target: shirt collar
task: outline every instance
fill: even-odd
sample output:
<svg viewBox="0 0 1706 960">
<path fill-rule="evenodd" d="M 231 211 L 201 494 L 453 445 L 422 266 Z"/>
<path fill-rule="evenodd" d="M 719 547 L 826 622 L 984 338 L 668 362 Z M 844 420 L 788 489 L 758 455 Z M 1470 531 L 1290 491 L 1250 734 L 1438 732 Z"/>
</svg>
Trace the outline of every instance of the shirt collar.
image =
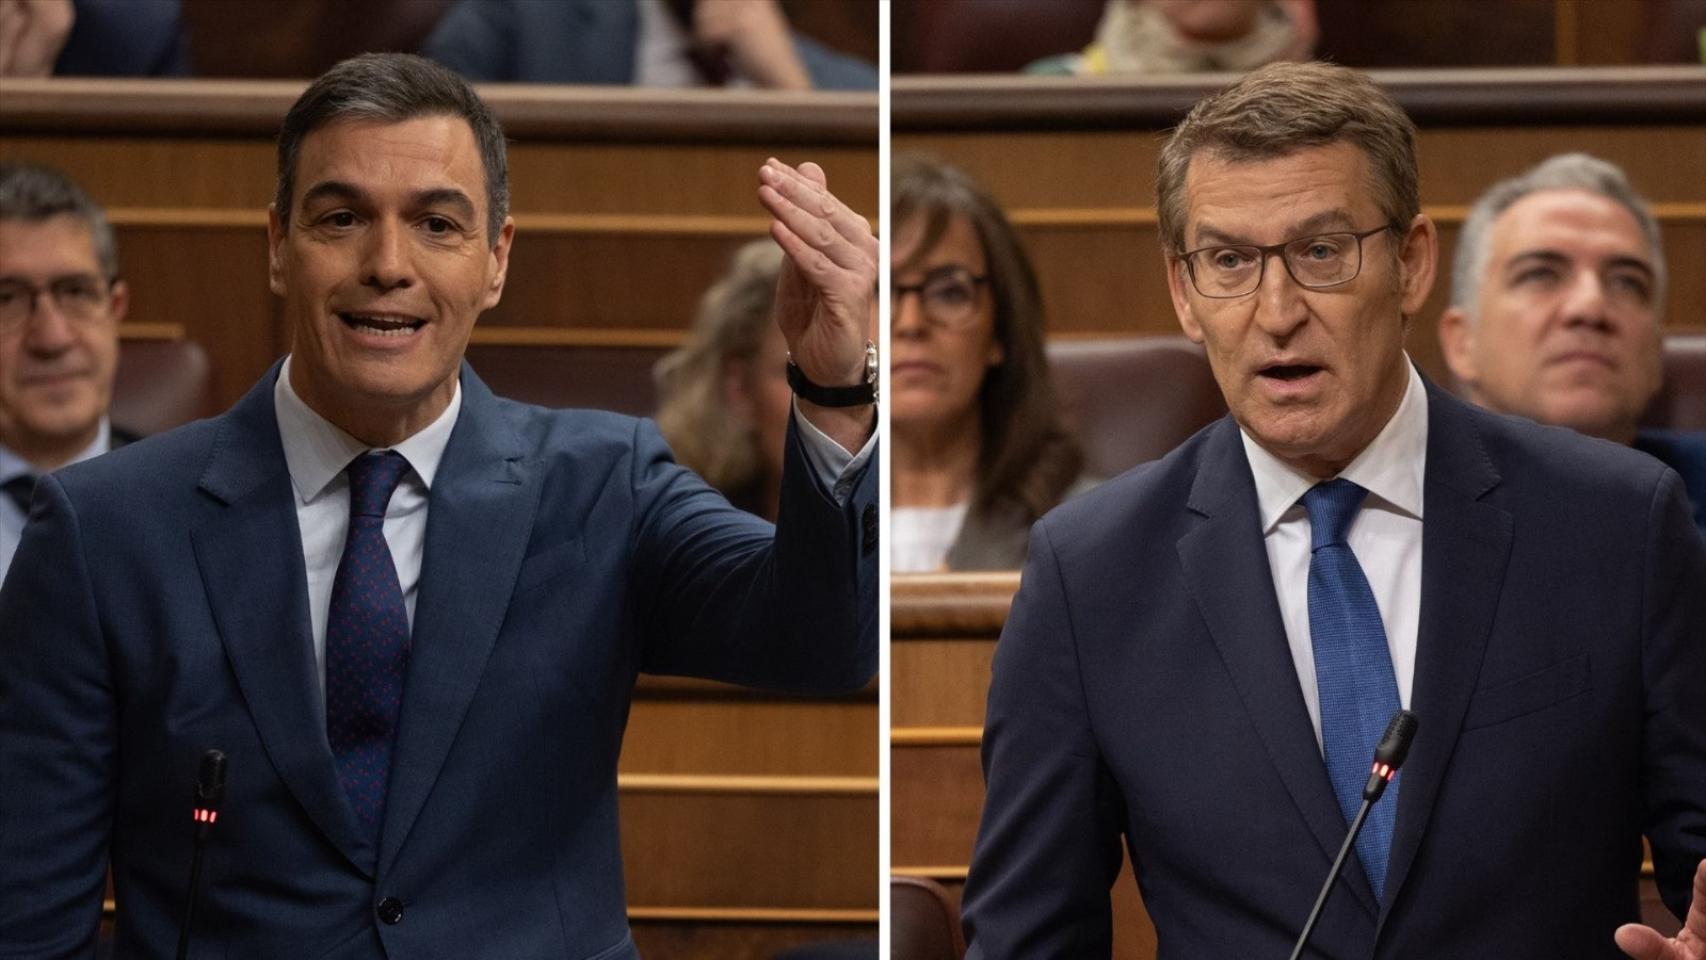
<svg viewBox="0 0 1706 960">
<path fill-rule="evenodd" d="M 42 471 L 4 444 L 0 444 L 0 484 L 22 475 L 38 476 L 46 471 Z M 91 459 L 110 450 L 111 428 L 109 420 L 103 416 L 99 422 L 96 436 L 91 443 L 62 466 Z"/>
<path fill-rule="evenodd" d="M 287 356 L 275 382 L 274 401 L 287 467 L 299 502 L 306 504 L 320 497 L 354 459 L 372 449 L 311 409 L 292 388 L 289 377 L 291 358 Z M 426 488 L 430 489 L 458 416 L 461 402 L 459 378 L 450 402 L 438 418 L 416 433 L 389 448 L 402 455 Z"/>
<path fill-rule="evenodd" d="M 1419 521 L 1423 514 L 1423 491 L 1428 429 L 1428 412 L 1426 392 L 1421 377 L 1405 355 L 1408 383 L 1398 408 L 1379 434 L 1338 475 L 1368 489 L 1371 499 Z M 1270 533 L 1318 480 L 1289 465 L 1266 450 L 1241 428 L 1240 434 L 1252 472 L 1257 493 L 1264 536 Z"/>
</svg>

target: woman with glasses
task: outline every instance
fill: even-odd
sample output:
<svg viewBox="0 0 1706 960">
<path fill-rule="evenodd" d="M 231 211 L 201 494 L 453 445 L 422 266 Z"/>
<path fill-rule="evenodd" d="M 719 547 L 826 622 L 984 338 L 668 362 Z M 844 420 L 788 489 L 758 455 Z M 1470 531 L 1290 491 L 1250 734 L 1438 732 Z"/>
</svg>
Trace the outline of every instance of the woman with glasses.
<svg viewBox="0 0 1706 960">
<path fill-rule="evenodd" d="M 1035 275 L 1010 224 L 989 196 L 961 171 L 927 158 L 902 154 L 893 161 L 893 269 L 890 379 L 886 389 L 893 431 L 891 558 L 894 572 L 1018 568 L 1024 560 L 1028 528 L 1038 517 L 1081 486 L 1082 452 L 1057 410 L 1044 350 L 1042 311 Z"/>
</svg>

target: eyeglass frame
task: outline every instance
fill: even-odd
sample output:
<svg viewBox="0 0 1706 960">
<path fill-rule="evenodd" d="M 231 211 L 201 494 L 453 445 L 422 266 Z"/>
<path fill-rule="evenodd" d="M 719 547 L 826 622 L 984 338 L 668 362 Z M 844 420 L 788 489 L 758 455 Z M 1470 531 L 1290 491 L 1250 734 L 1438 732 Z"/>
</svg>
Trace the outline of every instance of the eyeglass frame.
<svg viewBox="0 0 1706 960">
<path fill-rule="evenodd" d="M 976 312 L 975 299 L 967 310 L 965 318 L 945 320 L 932 313 L 927 307 L 923 292 L 933 279 L 961 275 L 970 282 L 974 295 L 993 281 L 989 273 L 979 275 L 962 266 L 952 265 L 939 268 L 929 273 L 920 283 L 907 285 L 890 283 L 890 297 L 891 309 L 897 312 L 900 301 L 906 294 L 918 294 L 920 302 L 920 310 L 924 317 L 939 326 L 950 329 L 962 329 Z"/>
<path fill-rule="evenodd" d="M 118 276 L 105 277 L 95 274 L 70 274 L 52 278 L 46 285 L 39 285 L 19 279 L 7 279 L 0 282 L 0 288 L 17 287 L 28 294 L 28 306 L 15 321 L 8 322 L 4 315 L 0 313 L 0 330 L 23 329 L 35 318 L 41 300 L 45 297 L 53 302 L 54 306 L 65 318 L 76 322 L 89 323 L 101 319 L 100 314 L 112 304 L 114 290 L 122 278 Z M 93 279 L 99 288 L 98 301 L 87 314 L 74 310 L 69 310 L 61 303 L 59 294 L 55 292 L 55 285 L 87 279 Z"/>
<path fill-rule="evenodd" d="M 1284 265 L 1288 276 L 1302 288 L 1314 290 L 1329 289 L 1351 282 L 1359 276 L 1363 262 L 1362 243 L 1366 238 L 1385 231 L 1398 232 L 1400 224 L 1390 221 L 1367 231 L 1331 231 L 1306 235 L 1275 244 L 1264 245 L 1245 243 L 1218 243 L 1176 253 L 1175 257 L 1184 264 L 1193 289 L 1201 296 L 1211 299 L 1236 299 L 1248 296 L 1258 291 L 1265 277 L 1266 262 L 1276 253 Z M 1309 284 L 1298 278 L 1284 250 L 1291 245 L 1320 238 L 1335 236 L 1352 236 L 1357 242 L 1357 269 L 1346 278 L 1322 284 Z M 1192 258 L 1197 254 L 1218 249 L 1235 249 L 1256 250 L 1259 255 L 1257 277 L 1250 290 L 1236 294 L 1210 294 L 1203 291 L 1197 281 Z"/>
</svg>

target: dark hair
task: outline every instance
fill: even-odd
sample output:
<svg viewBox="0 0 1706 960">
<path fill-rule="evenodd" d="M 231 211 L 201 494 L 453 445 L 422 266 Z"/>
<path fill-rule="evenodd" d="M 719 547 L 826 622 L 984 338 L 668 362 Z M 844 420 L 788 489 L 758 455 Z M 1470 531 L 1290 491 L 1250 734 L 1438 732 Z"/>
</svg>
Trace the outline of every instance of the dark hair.
<svg viewBox="0 0 1706 960">
<path fill-rule="evenodd" d="M 416 55 L 396 53 L 369 53 L 342 61 L 313 81 L 287 113 L 279 134 L 276 206 L 281 224 L 288 226 L 298 155 L 302 140 L 315 129 L 342 118 L 396 123 L 425 116 L 448 115 L 463 118 L 471 128 L 482 158 L 488 204 L 488 243 L 495 246 L 509 207 L 506 146 L 503 132 L 494 114 L 464 78 L 448 68 Z"/>
<path fill-rule="evenodd" d="M 1233 162 L 1278 158 L 1305 148 L 1347 141 L 1361 148 L 1369 159 L 1373 191 L 1384 216 L 1402 232 L 1420 211 L 1414 124 L 1392 97 L 1363 73 L 1337 65 L 1316 62 L 1272 64 L 1252 72 L 1225 89 L 1200 101 L 1168 137 L 1160 154 L 1156 186 L 1161 245 L 1170 257 L 1182 250 L 1186 216 L 1185 184 L 1191 159 L 1202 152 Z"/>
<path fill-rule="evenodd" d="M 922 233 L 912 261 L 892 265 L 897 273 L 912 266 L 938 243 L 954 217 L 962 217 L 973 226 L 985 253 L 994 313 L 994 334 L 1003 351 L 1003 362 L 987 371 L 979 393 L 981 424 L 979 474 L 972 507 L 986 511 L 1006 501 L 1019 505 L 1034 520 L 1056 504 L 1082 471 L 1083 453 L 1057 407 L 1044 345 L 1044 317 L 1036 275 L 1012 226 L 993 199 L 962 171 L 925 156 L 898 153 L 892 160 L 892 224 L 921 223 Z"/>
<path fill-rule="evenodd" d="M 114 233 L 101 207 L 79 186 L 67 176 L 53 168 L 21 163 L 0 163 L 0 220 L 38 222 L 59 216 L 69 216 L 84 222 L 90 233 L 95 254 L 104 279 L 110 282 L 118 278 L 119 267 Z"/>
</svg>

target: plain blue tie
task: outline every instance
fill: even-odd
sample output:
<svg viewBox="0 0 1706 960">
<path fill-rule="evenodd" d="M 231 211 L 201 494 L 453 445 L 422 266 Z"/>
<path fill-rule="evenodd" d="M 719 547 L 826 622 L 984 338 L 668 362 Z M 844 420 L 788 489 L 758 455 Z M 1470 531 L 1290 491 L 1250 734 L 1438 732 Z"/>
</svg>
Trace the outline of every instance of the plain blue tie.
<svg viewBox="0 0 1706 960">
<path fill-rule="evenodd" d="M 1345 538 L 1368 491 L 1347 480 L 1339 479 L 1317 485 L 1302 496 L 1311 523 L 1312 555 L 1308 578 L 1308 609 L 1315 664 L 1325 762 L 1339 804 L 1348 825 L 1359 809 L 1376 746 L 1394 712 L 1400 705 L 1395 676 L 1380 613 L 1369 583 Z M 1382 897 L 1400 782 L 1395 779 L 1370 813 L 1356 842 L 1358 856 L 1377 900 Z"/>
<path fill-rule="evenodd" d="M 359 822 L 369 839 L 376 842 L 383 812 L 410 641 L 410 628 L 395 565 L 382 529 L 388 503 L 408 465 L 401 455 L 388 451 L 360 456 L 346 468 L 350 486 L 350 517 L 347 538 L 333 585 L 326 636 L 326 717 L 328 737 L 341 782 Z"/>
</svg>

